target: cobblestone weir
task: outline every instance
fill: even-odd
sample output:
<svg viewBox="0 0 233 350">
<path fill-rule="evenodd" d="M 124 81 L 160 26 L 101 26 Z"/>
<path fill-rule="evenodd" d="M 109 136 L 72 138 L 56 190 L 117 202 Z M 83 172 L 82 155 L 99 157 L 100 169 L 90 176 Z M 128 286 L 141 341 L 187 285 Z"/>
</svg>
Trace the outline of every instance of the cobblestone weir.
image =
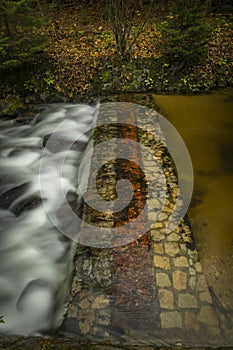
<svg viewBox="0 0 233 350">
<path fill-rule="evenodd" d="M 138 126 L 136 141 L 144 146 L 148 151 L 136 154 L 142 161 L 147 183 L 155 189 L 153 193 L 148 193 L 146 219 L 150 225 L 149 232 L 128 245 L 111 249 L 102 249 L 78 246 L 72 290 L 67 316 L 60 332 L 80 340 L 114 344 L 123 343 L 127 345 L 167 345 L 171 344 L 196 345 L 226 345 L 223 331 L 221 329 L 221 321 L 224 317 L 213 301 L 201 266 L 188 222 L 185 217 L 171 233 L 166 229 L 169 218 L 173 211 L 175 202 L 183 200 L 179 195 L 178 183 L 172 159 L 163 143 L 165 141 L 159 125 L 157 113 L 141 106 L 129 105 L 118 105 L 109 103 L 101 106 L 97 123 L 134 123 Z M 117 176 L 117 165 L 110 161 L 96 182 L 100 193 L 109 200 L 114 199 Z M 113 212 L 101 213 L 91 210 L 88 206 L 84 206 L 84 219 L 96 225 L 114 227 L 118 224 Z M 102 126 L 95 134 L 95 144 L 119 136 L 119 125 L 112 125 L 108 127 Z M 92 164 L 97 160 L 108 161 L 108 149 L 101 154 L 93 153 Z M 156 191 L 159 181 L 162 189 L 164 185 L 166 196 L 162 199 Z M 163 201 L 162 210 L 158 216 L 158 209 Z M 166 179 L 166 183 L 160 182 L 163 175 Z M 92 190 L 87 195 L 92 196 Z"/>
</svg>

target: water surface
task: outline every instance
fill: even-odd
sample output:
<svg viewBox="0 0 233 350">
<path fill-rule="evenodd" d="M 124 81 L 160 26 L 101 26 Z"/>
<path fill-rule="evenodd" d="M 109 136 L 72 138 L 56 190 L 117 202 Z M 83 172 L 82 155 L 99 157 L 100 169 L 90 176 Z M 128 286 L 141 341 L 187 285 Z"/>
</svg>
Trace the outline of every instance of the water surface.
<svg viewBox="0 0 233 350">
<path fill-rule="evenodd" d="M 215 288 L 217 295 L 221 298 L 224 305 L 229 308 L 232 304 L 233 283 L 232 279 L 233 267 L 232 257 L 233 245 L 232 189 L 233 173 L 232 159 L 233 143 L 232 133 L 233 127 L 233 89 L 226 89 L 222 91 L 216 91 L 209 95 L 181 96 L 173 95 L 155 95 L 154 99 L 157 109 L 175 126 L 185 142 L 191 156 L 194 170 L 194 191 L 189 213 L 192 228 L 201 259 L 210 278 L 210 282 Z"/>
</svg>

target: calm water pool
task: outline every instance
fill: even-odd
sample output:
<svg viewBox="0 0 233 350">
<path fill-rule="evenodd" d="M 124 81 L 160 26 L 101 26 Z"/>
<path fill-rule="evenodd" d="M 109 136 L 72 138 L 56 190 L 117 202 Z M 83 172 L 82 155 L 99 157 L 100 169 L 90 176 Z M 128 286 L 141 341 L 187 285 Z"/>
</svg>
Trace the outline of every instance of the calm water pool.
<svg viewBox="0 0 233 350">
<path fill-rule="evenodd" d="M 227 89 L 208 95 L 187 96 L 154 95 L 155 108 L 174 125 L 184 140 L 191 156 L 194 170 L 194 189 L 192 202 L 188 212 L 199 253 L 211 286 L 226 308 L 233 310 L 233 263 L 232 259 L 233 245 L 233 233 L 232 198 L 233 166 L 232 162 L 233 140 L 232 136 L 233 124 L 233 89 Z"/>
</svg>

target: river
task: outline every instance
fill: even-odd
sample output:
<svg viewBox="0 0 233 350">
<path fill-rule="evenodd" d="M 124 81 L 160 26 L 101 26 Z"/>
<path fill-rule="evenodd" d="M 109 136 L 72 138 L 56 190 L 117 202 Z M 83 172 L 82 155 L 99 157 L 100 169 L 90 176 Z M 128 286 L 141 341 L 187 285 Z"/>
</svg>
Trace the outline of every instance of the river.
<svg viewBox="0 0 233 350">
<path fill-rule="evenodd" d="M 233 264 L 232 260 L 233 244 L 232 189 L 233 173 L 232 162 L 233 140 L 232 136 L 233 124 L 233 89 L 220 90 L 208 95 L 185 96 L 181 95 L 154 95 L 155 108 L 174 125 L 182 137 L 189 151 L 192 160 L 194 172 L 194 188 L 192 201 L 188 213 L 200 257 L 210 284 L 225 308 L 233 310 L 232 294 L 233 290 Z"/>
</svg>

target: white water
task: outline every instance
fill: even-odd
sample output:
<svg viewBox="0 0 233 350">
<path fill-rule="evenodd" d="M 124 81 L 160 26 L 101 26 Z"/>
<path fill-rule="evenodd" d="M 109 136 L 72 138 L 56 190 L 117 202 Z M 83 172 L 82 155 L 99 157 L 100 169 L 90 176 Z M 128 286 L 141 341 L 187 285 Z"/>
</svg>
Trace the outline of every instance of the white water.
<svg viewBox="0 0 233 350">
<path fill-rule="evenodd" d="M 58 105 L 46 105 L 41 112 L 36 116 L 30 125 L 23 126 L 15 125 L 13 121 L 4 121 L 0 122 L 1 131 L 0 136 L 1 149 L 0 154 L 0 216 L 1 223 L 0 230 L 0 314 L 6 322 L 0 325 L 0 332 L 11 334 L 33 335 L 55 329 L 61 325 L 65 313 L 72 272 L 72 263 L 75 252 L 75 244 L 60 232 L 54 225 L 50 218 L 54 211 L 58 210 L 61 202 L 59 187 L 63 189 L 64 195 L 68 195 L 78 211 L 81 204 L 76 195 L 77 179 L 77 172 L 85 148 L 91 136 L 91 131 L 84 134 L 87 129 L 92 125 L 96 108 L 85 105 Z M 53 141 L 47 148 L 46 143 L 50 134 L 53 134 Z M 40 195 L 46 203 L 46 210 Z M 76 146 L 69 149 L 74 141 Z M 41 161 L 43 157 L 43 166 L 41 169 Z"/>
</svg>

